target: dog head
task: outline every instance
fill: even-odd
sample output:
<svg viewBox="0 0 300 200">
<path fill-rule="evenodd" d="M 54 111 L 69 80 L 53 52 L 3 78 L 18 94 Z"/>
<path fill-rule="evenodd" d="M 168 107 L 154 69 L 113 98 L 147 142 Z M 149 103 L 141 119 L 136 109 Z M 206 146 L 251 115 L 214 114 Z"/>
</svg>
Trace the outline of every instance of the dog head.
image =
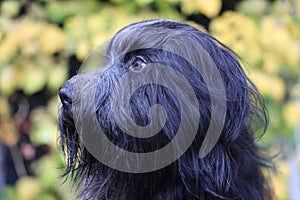
<svg viewBox="0 0 300 200">
<path fill-rule="evenodd" d="M 76 181 L 80 181 L 82 198 L 91 199 L 181 199 L 262 199 L 269 195 L 261 169 L 267 164 L 255 143 L 256 125 L 261 125 L 264 131 L 267 125 L 267 114 L 261 96 L 244 72 L 235 54 L 223 44 L 211 36 L 187 24 L 166 20 L 151 20 L 132 24 L 120 30 L 109 42 L 105 51 L 105 67 L 89 73 L 77 75 L 68 81 L 59 91 L 62 104 L 59 117 L 59 125 L 62 147 L 67 159 L 65 175 L 69 175 Z"/>
</svg>

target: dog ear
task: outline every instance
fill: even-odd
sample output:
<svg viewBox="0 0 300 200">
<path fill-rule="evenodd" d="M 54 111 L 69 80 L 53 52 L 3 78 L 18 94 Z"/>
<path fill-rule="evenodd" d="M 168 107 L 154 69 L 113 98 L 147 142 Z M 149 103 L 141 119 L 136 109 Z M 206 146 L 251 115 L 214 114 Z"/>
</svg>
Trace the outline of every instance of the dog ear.
<svg viewBox="0 0 300 200">
<path fill-rule="evenodd" d="M 206 49 L 218 68 L 224 83 L 226 91 L 226 116 L 222 131 L 219 140 L 210 152 L 205 157 L 198 159 L 197 154 L 204 138 L 203 133 L 206 133 L 207 129 L 200 127 L 204 125 L 209 126 L 209 119 L 204 120 L 206 116 L 211 116 L 205 110 L 205 101 L 199 101 L 200 109 L 203 117 L 199 126 L 200 133 L 197 134 L 196 141 L 191 148 L 189 153 L 181 157 L 179 165 L 182 179 L 188 189 L 196 194 L 198 188 L 194 185 L 199 185 L 215 197 L 225 198 L 232 193 L 232 198 L 249 197 L 249 199 L 261 199 L 261 195 L 269 196 L 270 192 L 266 185 L 262 170 L 263 168 L 272 166 L 272 162 L 262 155 L 262 151 L 255 142 L 257 136 L 261 130 L 260 135 L 264 134 L 268 125 L 268 115 L 263 98 L 255 86 L 248 78 L 239 62 L 238 56 L 227 47 L 209 35 L 204 35 L 206 38 Z M 189 166 L 193 166 L 192 172 Z M 194 177 L 200 177 L 198 180 Z M 240 197 L 234 195 L 239 194 Z"/>
</svg>

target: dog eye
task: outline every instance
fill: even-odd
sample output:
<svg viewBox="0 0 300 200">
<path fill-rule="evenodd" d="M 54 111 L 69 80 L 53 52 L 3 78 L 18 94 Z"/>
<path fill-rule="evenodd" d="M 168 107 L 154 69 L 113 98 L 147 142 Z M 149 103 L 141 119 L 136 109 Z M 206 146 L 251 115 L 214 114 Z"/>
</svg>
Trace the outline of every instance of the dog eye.
<svg viewBox="0 0 300 200">
<path fill-rule="evenodd" d="M 130 63 L 129 68 L 130 70 L 135 71 L 136 71 L 136 72 L 141 70 L 146 67 L 147 64 L 145 59 L 141 56 L 136 56 L 132 62 Z"/>
</svg>

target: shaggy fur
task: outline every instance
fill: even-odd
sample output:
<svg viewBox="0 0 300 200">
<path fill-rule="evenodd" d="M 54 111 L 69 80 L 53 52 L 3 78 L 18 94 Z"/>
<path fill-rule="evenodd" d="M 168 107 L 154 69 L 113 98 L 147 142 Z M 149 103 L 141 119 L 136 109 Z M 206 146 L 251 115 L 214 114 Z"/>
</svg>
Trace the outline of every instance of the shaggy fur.
<svg viewBox="0 0 300 200">
<path fill-rule="evenodd" d="M 75 126 L 72 111 L 72 102 L 76 96 L 73 86 L 76 80 L 85 75 L 79 75 L 70 79 L 60 91 L 60 95 L 63 105 L 60 111 L 59 122 L 62 148 L 66 158 L 66 170 L 64 176 L 69 177 L 78 185 L 80 199 L 104 199 L 113 200 L 128 199 L 132 200 L 195 199 L 233 199 L 254 200 L 271 199 L 271 194 L 263 172 L 264 168 L 269 168 L 270 162 L 262 155 L 262 151 L 255 142 L 256 138 L 266 131 L 268 119 L 263 99 L 253 83 L 247 77 L 233 52 L 213 37 L 186 24 L 167 20 L 150 20 L 129 25 L 118 32 L 110 41 L 107 46 L 105 56 L 107 65 L 103 71 L 96 71 L 92 79 L 86 79 L 86 85 L 81 84 L 82 88 L 87 87 L 89 83 L 97 84 L 96 98 L 97 118 L 107 137 L 116 145 L 128 151 L 137 152 L 151 152 L 164 146 L 172 140 L 180 122 L 180 105 L 173 92 L 161 85 L 146 84 L 133 93 L 130 99 L 130 106 L 129 110 L 131 117 L 136 124 L 143 126 L 149 124 L 151 120 L 148 115 L 149 109 L 153 104 L 160 104 L 165 108 L 167 116 L 166 123 L 159 133 L 149 138 L 144 139 L 134 137 L 125 133 L 117 126 L 111 111 L 112 100 L 111 95 L 115 85 L 120 77 L 129 70 L 136 70 L 130 67 L 133 63 L 139 67 L 140 62 L 165 64 L 178 71 L 188 80 L 195 92 L 199 105 L 199 110 L 201 117 L 197 134 L 193 142 L 186 152 L 178 159 L 168 166 L 156 171 L 145 173 L 129 173 L 116 170 L 104 165 L 92 156 L 81 142 Z M 170 49 L 176 48 L 184 55 L 193 59 L 198 56 L 203 58 L 200 64 L 205 65 L 209 58 L 201 52 L 196 52 L 188 45 L 183 43 L 168 32 L 139 32 L 140 28 L 148 28 L 164 28 L 170 30 L 175 30 L 196 41 L 206 50 L 218 69 L 223 79 L 226 95 L 226 102 L 227 106 L 225 122 L 220 138 L 210 153 L 203 158 L 198 158 L 199 150 L 210 122 L 211 112 L 211 102 L 208 89 L 202 77 L 184 58 L 173 53 L 156 48 L 158 45 Z M 136 77 L 131 81 L 144 78 L 142 72 L 137 72 Z M 184 117 L 193 118 L 193 107 L 189 116 Z M 185 96 L 185 102 L 189 103 L 189 98 Z M 136 61 L 141 56 L 144 60 Z M 174 79 L 173 84 L 179 87 Z M 182 90 L 183 97 L 185 94 L 184 88 Z"/>
</svg>

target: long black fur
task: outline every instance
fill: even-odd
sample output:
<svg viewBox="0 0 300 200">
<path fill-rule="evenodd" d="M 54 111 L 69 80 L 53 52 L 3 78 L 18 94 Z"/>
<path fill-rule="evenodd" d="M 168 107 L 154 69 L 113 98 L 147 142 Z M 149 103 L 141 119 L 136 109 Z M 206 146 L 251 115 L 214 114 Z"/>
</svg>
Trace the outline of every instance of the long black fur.
<svg viewBox="0 0 300 200">
<path fill-rule="evenodd" d="M 147 115 L 150 107 L 157 103 L 161 104 L 167 112 L 167 121 L 163 129 L 156 135 L 146 140 L 138 139 L 126 134 L 117 126 L 111 113 L 111 93 L 118 78 L 127 71 L 126 64 L 133 58 L 139 55 L 143 56 L 147 62 L 159 63 L 171 66 L 187 78 L 195 91 L 201 115 L 201 119 L 195 140 L 186 152 L 177 160 L 165 168 L 156 171 L 145 173 L 129 173 L 118 171 L 104 165 L 91 155 L 81 142 L 75 127 L 70 107 L 63 106 L 60 111 L 59 122 L 62 149 L 66 157 L 66 169 L 64 176 L 69 177 L 78 183 L 79 193 L 79 199 L 128 199 L 132 200 L 195 199 L 236 199 L 253 200 L 272 199 L 272 195 L 263 171 L 269 168 L 271 163 L 263 156 L 263 152 L 256 143 L 256 138 L 261 136 L 267 130 L 268 116 L 263 99 L 253 83 L 247 77 L 238 61 L 237 56 L 228 48 L 213 37 L 186 24 L 167 20 L 149 20 L 129 25 L 118 32 L 109 43 L 106 50 L 106 55 L 108 65 L 95 82 L 98 84 L 96 96 L 97 118 L 107 137 L 116 145 L 129 151 L 138 152 L 153 151 L 164 146 L 174 137 L 173 130 L 177 130 L 180 122 L 180 111 L 177 99 L 171 91 L 162 86 L 149 84 L 142 87 L 132 95 L 130 101 L 131 117 L 139 125 L 147 125 L 150 120 Z M 133 35 L 135 30 L 142 27 L 161 27 L 182 32 L 200 43 L 214 61 L 223 79 L 225 85 L 227 104 L 225 123 L 220 137 L 217 143 L 209 154 L 203 158 L 198 157 L 199 150 L 210 122 L 211 103 L 207 87 L 202 78 L 190 65 L 184 58 L 167 51 L 150 48 L 124 52 L 122 45 L 128 46 L 144 42 L 143 34 L 123 37 L 129 29 Z M 71 78 L 63 88 L 70 94 L 70 98 L 76 96 L 72 87 L 76 78 Z M 188 47 L 182 46 L 183 50 L 188 53 L 193 50 Z M 172 40 L 175 46 L 176 40 Z M 197 51 L 192 53 L 197 55 Z"/>
</svg>

